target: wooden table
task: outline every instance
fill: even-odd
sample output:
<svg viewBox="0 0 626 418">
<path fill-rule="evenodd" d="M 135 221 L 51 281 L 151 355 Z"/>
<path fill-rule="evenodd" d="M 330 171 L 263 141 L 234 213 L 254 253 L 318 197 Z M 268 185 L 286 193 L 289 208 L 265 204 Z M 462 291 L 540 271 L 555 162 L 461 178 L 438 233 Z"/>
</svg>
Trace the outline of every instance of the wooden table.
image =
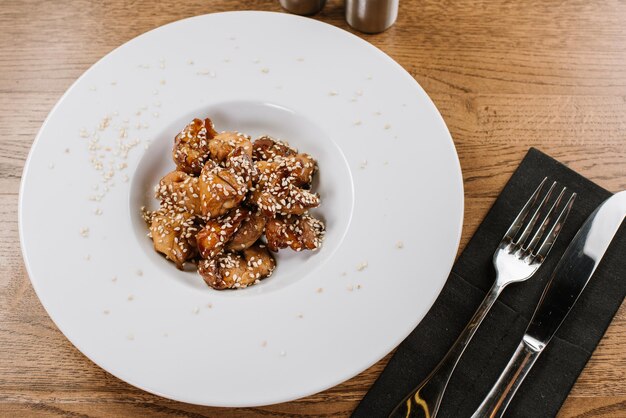
<svg viewBox="0 0 626 418">
<path fill-rule="evenodd" d="M 443 115 L 455 141 L 464 174 L 466 206 L 462 248 L 529 147 L 536 146 L 613 192 L 626 188 L 626 3 L 615 0 L 558 2 L 490 0 L 401 0 L 398 23 L 384 34 L 362 36 L 397 60 L 427 91 Z M 20 253 L 17 220 L 17 201 L 21 173 L 29 148 L 46 115 L 69 85 L 99 58 L 117 46 L 150 29 L 189 16 L 227 10 L 251 9 L 280 11 L 277 1 L 120 1 L 98 2 L 79 0 L 57 2 L 4 0 L 0 7 L 0 263 L 0 416 L 233 416 L 347 416 L 385 366 L 387 358 L 360 375 L 330 390 L 298 401 L 261 408 L 230 410 L 187 405 L 153 396 L 120 381 L 94 365 L 67 341 L 45 313 L 29 282 Z M 562 409 L 560 417 L 618 416 L 626 410 L 626 307 L 622 306 Z M 316 18 L 349 30 L 343 18 L 343 2 L 334 0 Z"/>
</svg>

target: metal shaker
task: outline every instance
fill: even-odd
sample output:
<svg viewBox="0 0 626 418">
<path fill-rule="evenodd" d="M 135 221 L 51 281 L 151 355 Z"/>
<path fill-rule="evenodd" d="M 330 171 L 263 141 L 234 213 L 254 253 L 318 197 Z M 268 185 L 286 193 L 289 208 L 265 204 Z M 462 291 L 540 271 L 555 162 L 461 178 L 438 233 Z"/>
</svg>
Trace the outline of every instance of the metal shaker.
<svg viewBox="0 0 626 418">
<path fill-rule="evenodd" d="M 279 0 L 279 2 L 284 9 L 292 13 L 300 15 L 311 15 L 317 13 L 322 10 L 327 0 Z"/>
<path fill-rule="evenodd" d="M 346 20 L 351 27 L 359 31 L 366 33 L 378 33 L 384 31 L 394 24 L 396 20 L 398 11 L 399 0 L 345 0 L 345 16 Z"/>
</svg>

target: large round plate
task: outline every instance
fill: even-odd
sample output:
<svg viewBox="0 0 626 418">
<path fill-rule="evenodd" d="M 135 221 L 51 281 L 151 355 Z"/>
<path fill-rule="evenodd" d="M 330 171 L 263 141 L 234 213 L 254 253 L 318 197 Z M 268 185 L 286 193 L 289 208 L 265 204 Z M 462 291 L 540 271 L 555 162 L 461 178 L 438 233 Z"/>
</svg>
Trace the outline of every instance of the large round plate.
<svg viewBox="0 0 626 418">
<path fill-rule="evenodd" d="M 437 109 L 413 78 L 387 55 L 361 39 L 335 27 L 309 19 L 284 14 L 253 12 L 235 12 L 200 16 L 172 23 L 144 34 L 108 54 L 78 79 L 53 109 L 37 136 L 25 167 L 20 196 L 20 234 L 26 266 L 36 292 L 55 324 L 80 351 L 108 372 L 148 392 L 190 403 L 221 406 L 249 406 L 282 402 L 312 394 L 342 382 L 371 366 L 398 345 L 423 318 L 444 285 L 456 252 L 462 224 L 463 194 L 460 168 L 451 137 Z M 266 133 L 283 139 L 318 158 L 320 171 L 317 187 L 323 203 L 316 213 L 326 221 L 328 231 L 323 249 L 311 254 L 280 252 L 276 274 L 255 287 L 237 291 L 213 291 L 193 272 L 180 272 L 153 251 L 139 213 L 141 205 L 155 205 L 151 190 L 161 175 L 174 168 L 170 156 L 173 136 L 193 117 L 211 116 L 219 130 L 237 129 L 254 136 Z"/>
</svg>

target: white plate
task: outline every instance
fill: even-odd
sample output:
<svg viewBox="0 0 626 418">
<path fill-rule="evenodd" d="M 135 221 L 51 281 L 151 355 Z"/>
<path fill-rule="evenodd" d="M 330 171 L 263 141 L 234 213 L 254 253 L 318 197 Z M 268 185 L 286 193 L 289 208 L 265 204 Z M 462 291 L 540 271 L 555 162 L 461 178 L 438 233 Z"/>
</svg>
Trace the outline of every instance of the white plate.
<svg viewBox="0 0 626 418">
<path fill-rule="evenodd" d="M 282 402 L 312 394 L 342 382 L 371 366 L 398 345 L 423 318 L 442 288 L 454 258 L 460 236 L 463 207 L 462 177 L 450 134 L 432 102 L 412 77 L 388 56 L 359 38 L 327 24 L 283 13 L 235 12 L 198 16 L 155 29 L 114 50 L 86 72 L 59 101 L 40 130 L 26 164 L 20 194 L 20 231 L 25 262 L 36 292 L 56 325 L 80 351 L 111 374 L 151 393 L 190 403 L 221 406 L 249 406 Z M 257 286 L 238 291 L 213 291 L 194 272 L 180 272 L 153 251 L 138 211 L 142 203 L 153 204 L 152 189 L 161 175 L 173 168 L 170 156 L 173 135 L 193 117 L 212 116 L 219 130 L 237 129 L 253 136 L 266 133 L 283 138 L 318 159 L 320 168 L 318 186 L 323 202 L 317 213 L 326 220 L 328 233 L 322 251 L 306 254 L 280 253 L 275 274 Z"/>
</svg>

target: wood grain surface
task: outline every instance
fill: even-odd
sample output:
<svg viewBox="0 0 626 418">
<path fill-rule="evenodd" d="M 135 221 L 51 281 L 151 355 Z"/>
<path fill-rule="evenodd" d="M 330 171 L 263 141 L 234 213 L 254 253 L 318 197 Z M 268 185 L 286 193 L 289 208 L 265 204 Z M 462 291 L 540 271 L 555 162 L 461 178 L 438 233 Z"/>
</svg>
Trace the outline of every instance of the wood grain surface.
<svg viewBox="0 0 626 418">
<path fill-rule="evenodd" d="M 461 248 L 465 245 L 498 193 L 530 146 L 538 147 L 609 190 L 626 190 L 626 3 L 622 1 L 452 0 L 401 0 L 398 23 L 382 35 L 360 35 L 393 57 L 424 87 L 442 113 L 455 141 L 464 175 L 466 208 Z M 40 304 L 26 274 L 19 247 L 17 209 L 19 182 L 27 153 L 44 118 L 71 83 L 92 64 L 115 47 L 150 29 L 186 17 L 219 11 L 249 9 L 281 11 L 277 1 L 220 0 L 184 1 L 33 1 L 0 0 L 0 262 L 0 416 L 65 416 L 72 417 L 137 416 L 242 417 L 265 416 L 348 416 L 384 367 L 388 357 L 358 376 L 330 390 L 293 402 L 260 408 L 226 409 L 199 407 L 162 399 L 134 388 L 101 370 L 75 349 L 56 328 Z M 623 305 L 560 412 L 560 417 L 626 417 L 626 309 Z M 351 31 L 343 19 L 343 1 L 330 0 L 323 12 L 313 17 Z"/>
</svg>

